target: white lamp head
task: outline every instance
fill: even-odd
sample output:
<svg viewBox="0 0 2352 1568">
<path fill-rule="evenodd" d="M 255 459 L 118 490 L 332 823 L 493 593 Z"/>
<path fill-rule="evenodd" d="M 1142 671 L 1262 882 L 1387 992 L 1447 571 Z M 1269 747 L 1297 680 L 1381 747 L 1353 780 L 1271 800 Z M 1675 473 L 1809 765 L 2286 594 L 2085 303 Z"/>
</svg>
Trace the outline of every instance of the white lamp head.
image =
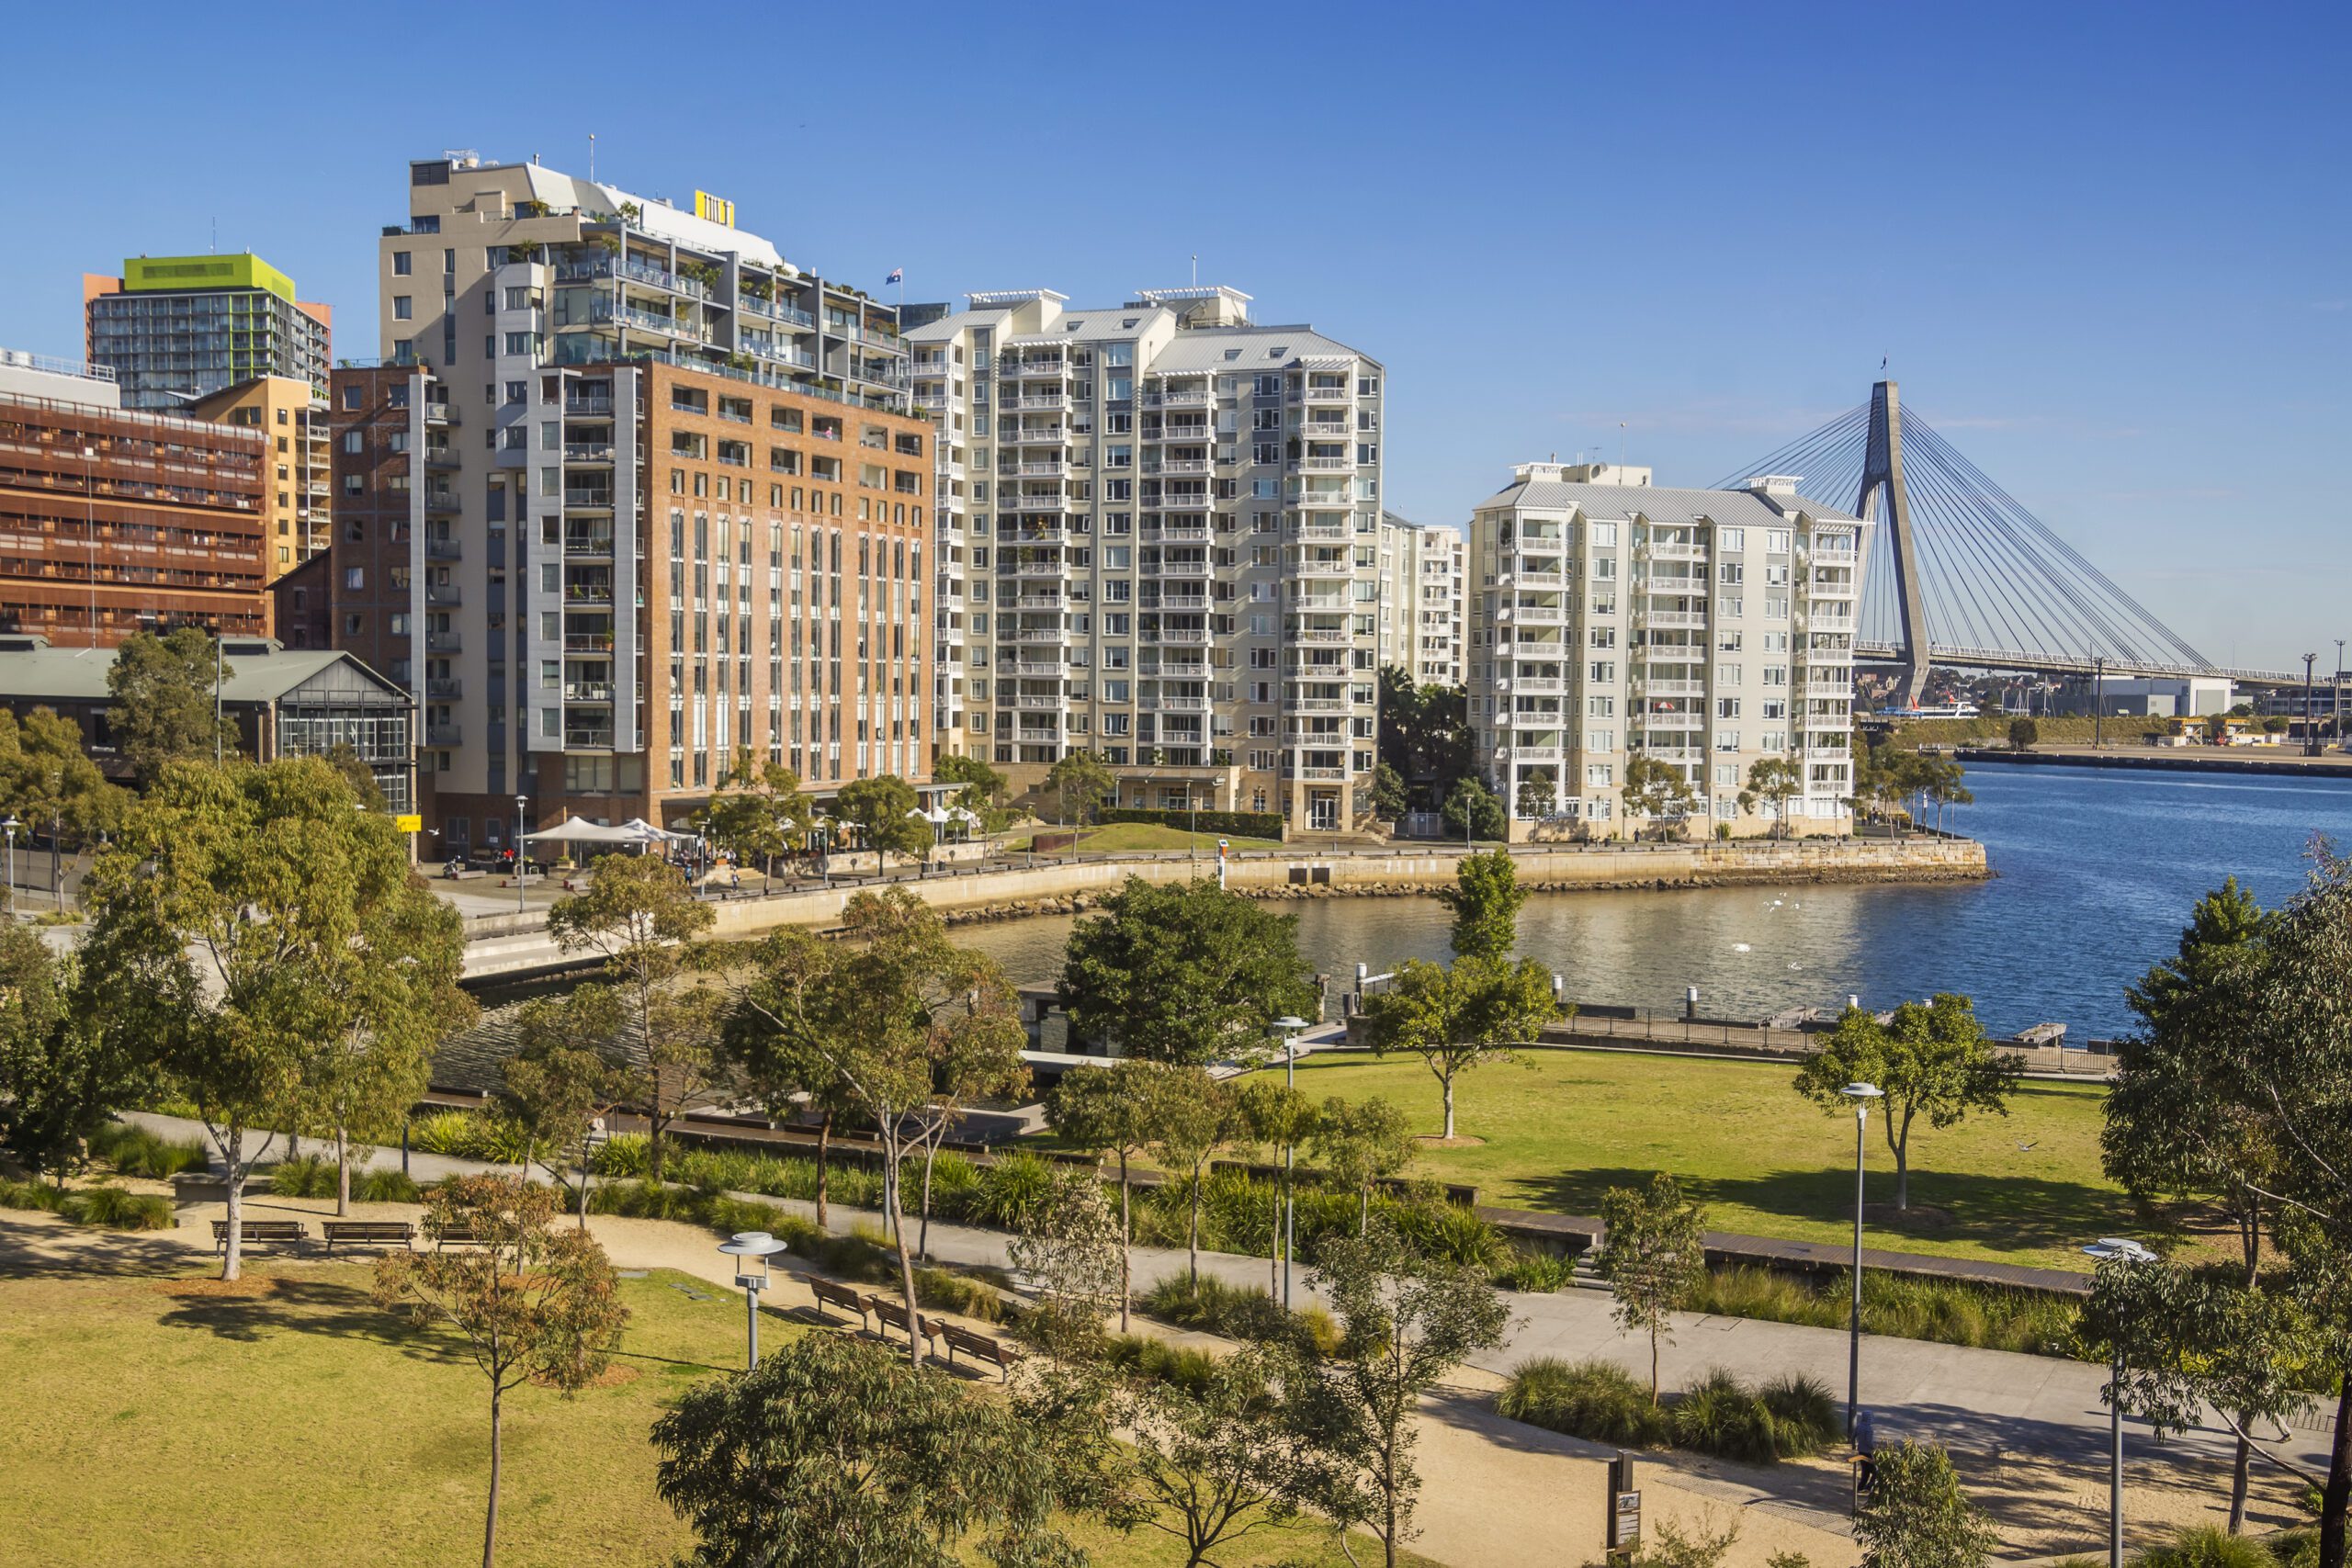
<svg viewBox="0 0 2352 1568">
<path fill-rule="evenodd" d="M 1867 1101 L 1883 1097 L 1883 1091 L 1874 1085 L 1858 1082 L 1844 1086 L 1840 1092 L 1847 1097 L 1861 1101 Z"/>
</svg>

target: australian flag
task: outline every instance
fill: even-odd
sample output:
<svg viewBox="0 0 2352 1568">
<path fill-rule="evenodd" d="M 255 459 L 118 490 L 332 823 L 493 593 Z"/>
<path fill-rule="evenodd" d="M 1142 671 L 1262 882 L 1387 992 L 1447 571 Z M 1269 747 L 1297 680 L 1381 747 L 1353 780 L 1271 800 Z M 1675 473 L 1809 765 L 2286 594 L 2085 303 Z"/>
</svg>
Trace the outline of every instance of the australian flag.
<svg viewBox="0 0 2352 1568">
<path fill-rule="evenodd" d="M 899 284 L 903 281 L 903 268 L 893 268 L 886 278 L 886 286 Z"/>
</svg>

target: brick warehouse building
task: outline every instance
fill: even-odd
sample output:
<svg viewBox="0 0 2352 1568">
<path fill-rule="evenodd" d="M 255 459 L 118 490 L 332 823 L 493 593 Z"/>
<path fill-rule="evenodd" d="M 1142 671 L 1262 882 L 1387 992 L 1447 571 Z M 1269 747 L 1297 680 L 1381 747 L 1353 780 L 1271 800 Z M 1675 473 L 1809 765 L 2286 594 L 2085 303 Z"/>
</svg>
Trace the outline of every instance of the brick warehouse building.
<svg viewBox="0 0 2352 1568">
<path fill-rule="evenodd" d="M 272 630 L 271 601 L 266 590 L 266 438 L 263 431 L 126 411 L 110 373 L 0 353 L 0 631 L 44 636 L 55 646 L 113 648 L 133 632 L 194 625 L 231 637 L 268 637 Z"/>
</svg>

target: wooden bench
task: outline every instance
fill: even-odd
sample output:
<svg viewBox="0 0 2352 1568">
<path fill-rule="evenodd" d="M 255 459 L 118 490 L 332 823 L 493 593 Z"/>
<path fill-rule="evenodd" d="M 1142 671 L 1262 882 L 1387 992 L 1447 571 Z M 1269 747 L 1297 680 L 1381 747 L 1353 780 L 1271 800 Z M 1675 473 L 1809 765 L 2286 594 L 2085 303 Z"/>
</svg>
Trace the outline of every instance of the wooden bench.
<svg viewBox="0 0 2352 1568">
<path fill-rule="evenodd" d="M 308 1232 L 300 1221 L 245 1220 L 241 1223 L 239 1238 L 241 1246 L 298 1246 L 308 1238 Z M 225 1255 L 229 1235 L 229 1223 L 224 1219 L 210 1222 L 217 1251 Z"/>
<path fill-rule="evenodd" d="M 953 1366 L 956 1353 L 960 1348 L 969 1358 L 991 1362 L 999 1367 L 1004 1379 L 1009 1381 L 1010 1367 L 1019 1357 L 1019 1352 L 1011 1346 L 996 1338 L 972 1331 L 953 1324 L 943 1324 L 942 1330 L 947 1348 L 949 1363 Z"/>
<path fill-rule="evenodd" d="M 867 1314 L 873 1306 L 873 1299 L 851 1287 L 820 1279 L 813 1279 L 808 1282 L 816 1300 L 820 1319 L 825 1317 L 824 1308 L 829 1305 L 835 1306 L 856 1315 L 861 1329 L 865 1328 Z"/>
<path fill-rule="evenodd" d="M 478 1246 L 482 1244 L 475 1230 L 471 1226 L 452 1225 L 444 1227 L 437 1237 L 436 1249 L 456 1246 Z"/>
<path fill-rule="evenodd" d="M 412 1247 L 415 1225 L 405 1221 L 363 1221 L 327 1219 L 322 1221 L 322 1231 L 326 1248 L 330 1253 L 338 1243 L 364 1246 L 397 1246 L 405 1251 Z"/>
<path fill-rule="evenodd" d="M 877 1296 L 872 1299 L 872 1309 L 878 1323 L 885 1328 L 896 1327 L 903 1333 L 910 1331 L 908 1310 L 902 1303 Z M 917 1314 L 913 1320 L 913 1332 L 919 1332 L 927 1343 L 936 1344 L 940 1332 L 939 1325 Z"/>
</svg>

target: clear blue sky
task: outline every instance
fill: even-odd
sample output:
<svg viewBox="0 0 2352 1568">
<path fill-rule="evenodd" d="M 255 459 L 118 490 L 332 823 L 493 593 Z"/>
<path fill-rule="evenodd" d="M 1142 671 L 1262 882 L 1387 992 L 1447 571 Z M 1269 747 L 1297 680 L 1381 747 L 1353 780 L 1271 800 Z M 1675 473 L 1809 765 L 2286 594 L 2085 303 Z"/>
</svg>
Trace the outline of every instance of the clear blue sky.
<svg viewBox="0 0 2352 1568">
<path fill-rule="evenodd" d="M 553 10 L 255 6 L 230 17 L 34 4 L 11 17 L 10 118 L 56 130 L 22 142 L 0 185 L 16 242 L 0 249 L 0 344 L 77 354 L 79 273 L 158 253 L 254 248 L 336 308 L 339 347 L 372 355 L 375 232 L 404 216 L 404 160 L 456 147 L 582 172 L 592 130 L 602 178 L 684 201 L 696 186 L 735 197 L 741 221 L 805 264 L 873 288 L 902 265 L 910 299 L 1047 285 L 1087 303 L 1199 275 L 1250 292 L 1263 321 L 1309 321 L 1385 360 L 1391 370 L 1387 502 L 1414 519 L 1460 523 L 1518 459 L 1620 446 L 1668 482 L 1706 484 L 1863 399 L 1885 355 L 1912 407 L 2214 659 L 2274 666 L 2352 631 L 2352 549 L 2341 465 L 2352 412 L 2351 8 L 2335 6 L 1210 6 L 1142 9 L 898 6 L 729 14 L 580 3 Z"/>
</svg>

